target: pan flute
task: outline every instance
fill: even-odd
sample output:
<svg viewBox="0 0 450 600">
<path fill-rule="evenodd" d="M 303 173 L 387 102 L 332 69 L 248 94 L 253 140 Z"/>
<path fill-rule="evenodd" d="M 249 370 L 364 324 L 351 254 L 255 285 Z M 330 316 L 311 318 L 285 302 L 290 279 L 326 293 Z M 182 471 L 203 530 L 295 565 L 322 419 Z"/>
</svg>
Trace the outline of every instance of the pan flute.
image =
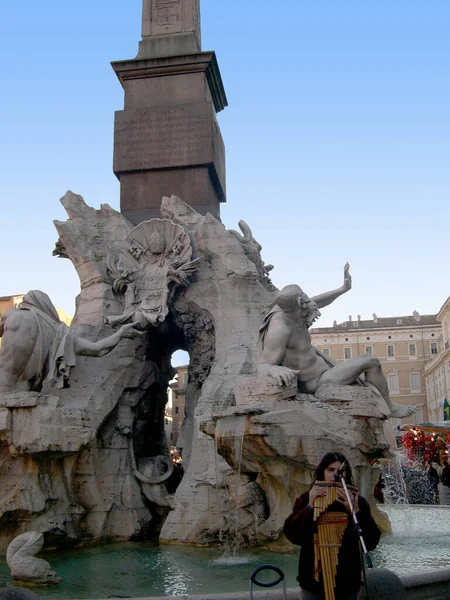
<svg viewBox="0 0 450 600">
<path fill-rule="evenodd" d="M 323 577 L 325 596 L 326 600 L 335 600 L 335 584 L 338 562 L 338 556 L 343 535 L 349 521 L 348 512 L 338 511 L 327 511 L 327 507 L 331 505 L 337 498 L 337 494 L 338 490 L 343 488 L 342 483 L 336 482 L 324 482 L 316 481 L 315 485 L 324 486 L 326 493 L 324 496 L 319 496 L 315 499 L 314 506 L 313 518 L 317 525 L 317 532 L 314 533 L 314 551 L 315 579 L 319 582 L 320 571 L 322 571 Z M 352 486 L 346 486 L 350 490 L 357 493 L 357 489 Z"/>
</svg>

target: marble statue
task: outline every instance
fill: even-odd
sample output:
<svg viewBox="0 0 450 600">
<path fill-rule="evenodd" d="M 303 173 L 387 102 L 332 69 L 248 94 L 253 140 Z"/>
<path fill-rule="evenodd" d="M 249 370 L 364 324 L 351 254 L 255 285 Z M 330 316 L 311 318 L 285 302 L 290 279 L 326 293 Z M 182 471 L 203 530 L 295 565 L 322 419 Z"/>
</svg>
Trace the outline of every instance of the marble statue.
<svg viewBox="0 0 450 600">
<path fill-rule="evenodd" d="M 211 214 L 203 215 L 175 196 L 161 200 L 161 218 L 134 225 L 125 216 L 103 203 L 99 209 L 90 208 L 79 195 L 68 192 L 61 200 L 69 218 L 55 223 L 59 237 L 57 253 L 71 261 L 81 280 L 74 327 L 62 325 L 49 298 L 41 292 L 28 293 L 22 306 L 5 314 L 3 322 L 3 346 L 0 352 L 0 525 L 0 550 L 5 550 L 13 537 L 30 528 L 42 532 L 52 543 L 128 539 L 158 534 L 162 543 L 213 544 L 236 533 L 248 544 L 276 543 L 293 502 L 310 484 L 310 472 L 323 454 L 339 446 L 355 467 L 362 495 L 369 497 L 380 474 L 370 466 L 371 456 L 386 456 L 389 449 L 384 430 L 389 409 L 379 410 L 379 399 L 368 386 L 321 385 L 315 395 L 299 393 L 296 370 L 304 373 L 304 352 L 317 361 L 307 330 L 320 310 L 352 286 L 347 267 L 342 288 L 310 300 L 296 287 L 293 295 L 272 289 L 260 247 L 246 224 L 239 222 L 243 236 L 231 232 Z M 183 451 L 183 470 L 171 465 L 164 426 L 168 382 L 173 375 L 170 358 L 178 348 L 189 352 L 189 377 L 185 393 L 185 416 L 177 444 Z M 302 349 L 289 347 L 289 356 L 268 356 L 275 335 L 279 337 L 290 324 Z M 258 327 L 270 307 L 274 307 L 265 322 L 262 370 L 273 373 L 271 378 L 258 375 Z M 91 343 L 106 332 L 105 322 L 118 329 L 112 336 Z M 322 376 L 333 374 L 331 363 L 322 363 Z M 121 340 L 138 334 L 138 339 L 123 340 L 114 352 L 109 352 Z M 101 361 L 88 358 L 108 353 Z"/>
<path fill-rule="evenodd" d="M 273 291 L 276 289 L 273 285 L 269 277 L 270 272 L 274 267 L 272 264 L 266 265 L 261 256 L 262 247 L 253 236 L 252 231 L 248 224 L 244 220 L 240 220 L 238 223 L 243 235 L 233 229 L 228 232 L 238 239 L 248 259 L 255 264 L 260 282 L 269 290 Z"/>
<path fill-rule="evenodd" d="M 327 306 L 338 297 L 352 288 L 348 262 L 344 268 L 344 283 L 340 288 L 311 298 L 297 285 L 287 285 L 276 295 L 273 308 L 264 317 L 260 331 L 261 355 L 259 360 L 258 373 L 275 379 L 280 386 L 288 386 L 297 380 L 299 392 L 314 394 L 322 385 L 329 384 L 348 385 L 356 383 L 362 374 L 365 373 L 365 381 L 372 385 L 379 392 L 386 403 L 391 418 L 402 418 L 412 414 L 415 410 L 415 406 L 408 406 L 392 402 L 389 393 L 388 386 L 379 361 L 375 356 L 366 354 L 335 364 L 312 345 L 308 329 L 320 315 L 320 308 Z"/>
<path fill-rule="evenodd" d="M 2 339 L 2 345 L 0 349 L 0 392 L 19 391 L 40 391 L 45 378 L 57 388 L 63 388 L 67 386 L 71 368 L 76 365 L 76 355 L 96 357 L 104 356 L 114 349 L 122 338 L 130 338 L 141 335 L 132 324 L 127 324 L 110 336 L 95 342 L 76 336 L 68 326 L 60 321 L 56 310 L 47 294 L 37 289 L 27 292 L 20 306 L 6 311 L 0 323 L 0 335 Z"/>
<path fill-rule="evenodd" d="M 191 261 L 192 250 L 189 238 L 180 226 L 167 219 L 154 219 L 140 223 L 126 237 L 126 249 L 122 249 L 118 257 L 109 257 L 109 272 L 114 278 L 112 286 L 114 292 L 124 294 L 124 309 L 122 314 L 108 316 L 107 323 L 114 327 L 126 323 L 133 323 L 143 329 L 152 326 L 157 326 L 164 321 L 169 311 L 168 301 L 174 285 L 185 287 L 189 284 L 189 277 L 197 268 L 199 260 Z"/>
<path fill-rule="evenodd" d="M 17 536 L 8 546 L 6 554 L 6 560 L 11 572 L 12 577 L 18 581 L 47 584 L 51 583 L 54 584 L 59 583 L 63 580 L 51 569 L 50 565 L 47 561 L 34 557 L 42 549 L 44 542 L 43 534 L 34 531 L 30 531 Z"/>
</svg>

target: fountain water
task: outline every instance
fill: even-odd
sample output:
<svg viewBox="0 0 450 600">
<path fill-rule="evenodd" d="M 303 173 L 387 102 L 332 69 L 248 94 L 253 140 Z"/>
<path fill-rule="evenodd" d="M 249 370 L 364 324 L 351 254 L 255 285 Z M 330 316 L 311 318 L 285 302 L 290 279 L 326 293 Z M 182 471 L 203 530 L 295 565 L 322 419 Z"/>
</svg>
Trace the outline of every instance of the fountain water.
<svg viewBox="0 0 450 600">
<path fill-rule="evenodd" d="M 373 553 L 373 558 L 376 566 L 389 568 L 397 573 L 414 573 L 418 571 L 432 570 L 450 567 L 450 507 L 445 506 L 421 505 L 388 505 L 383 508 L 389 516 L 393 531 L 392 535 L 383 537 L 380 545 Z"/>
<path fill-rule="evenodd" d="M 439 495 L 437 491 L 437 485 L 431 480 L 429 475 L 420 461 L 411 462 L 401 449 L 398 449 L 390 459 L 383 459 L 379 461 L 384 483 L 383 495 L 386 504 L 409 504 L 422 505 L 439 504 Z"/>
<path fill-rule="evenodd" d="M 246 415 L 245 416 L 231 417 L 222 420 L 218 428 L 215 443 L 217 453 L 216 458 L 216 475 L 217 481 L 220 486 L 223 511 L 223 524 L 219 533 L 219 538 L 223 553 L 222 557 L 218 561 L 224 564 L 234 564 L 240 560 L 237 555 L 244 541 L 240 526 L 240 513 L 241 473 L 242 452 L 247 421 Z M 233 453 L 233 462 L 238 465 L 235 473 L 229 467 L 220 457 L 220 449 L 225 445 L 225 441 L 230 442 Z"/>
<path fill-rule="evenodd" d="M 406 484 L 404 476 L 404 458 L 403 454 L 397 450 L 389 460 L 381 460 L 380 463 L 381 472 L 384 484 L 383 495 L 386 504 L 403 504 L 408 503 Z"/>
</svg>

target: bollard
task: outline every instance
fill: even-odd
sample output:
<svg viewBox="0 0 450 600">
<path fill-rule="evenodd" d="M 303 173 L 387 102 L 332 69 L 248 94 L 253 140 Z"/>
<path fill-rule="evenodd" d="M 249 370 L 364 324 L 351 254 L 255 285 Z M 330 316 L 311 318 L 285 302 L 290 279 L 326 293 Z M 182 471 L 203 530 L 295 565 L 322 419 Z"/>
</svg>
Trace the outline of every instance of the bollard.
<svg viewBox="0 0 450 600">
<path fill-rule="evenodd" d="M 393 572 L 387 569 L 379 568 L 366 569 L 367 591 L 366 588 L 362 588 L 359 595 L 360 600 L 365 600 L 368 594 L 369 600 L 405 600 L 407 599 L 405 588 L 400 578 Z"/>
</svg>

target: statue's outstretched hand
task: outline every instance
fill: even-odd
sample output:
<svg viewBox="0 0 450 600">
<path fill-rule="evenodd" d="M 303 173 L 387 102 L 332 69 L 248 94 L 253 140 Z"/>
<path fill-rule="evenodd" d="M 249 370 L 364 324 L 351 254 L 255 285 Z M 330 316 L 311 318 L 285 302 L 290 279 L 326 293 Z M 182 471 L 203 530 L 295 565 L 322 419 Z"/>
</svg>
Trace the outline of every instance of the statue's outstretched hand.
<svg viewBox="0 0 450 600">
<path fill-rule="evenodd" d="M 125 338 L 132 339 L 139 336 L 144 335 L 145 331 L 137 329 L 135 324 L 133 323 L 126 323 L 128 324 L 124 324 L 118 331 L 118 335 L 119 334 L 121 338 Z"/>
<path fill-rule="evenodd" d="M 294 370 L 284 366 L 272 365 L 268 371 L 267 374 L 271 377 L 276 380 L 279 386 L 290 386 L 294 384 L 297 380 L 298 370 Z"/>
<path fill-rule="evenodd" d="M 347 291 L 351 289 L 352 287 L 352 278 L 349 272 L 350 264 L 347 262 L 344 267 L 344 279 L 343 288 Z"/>
</svg>

